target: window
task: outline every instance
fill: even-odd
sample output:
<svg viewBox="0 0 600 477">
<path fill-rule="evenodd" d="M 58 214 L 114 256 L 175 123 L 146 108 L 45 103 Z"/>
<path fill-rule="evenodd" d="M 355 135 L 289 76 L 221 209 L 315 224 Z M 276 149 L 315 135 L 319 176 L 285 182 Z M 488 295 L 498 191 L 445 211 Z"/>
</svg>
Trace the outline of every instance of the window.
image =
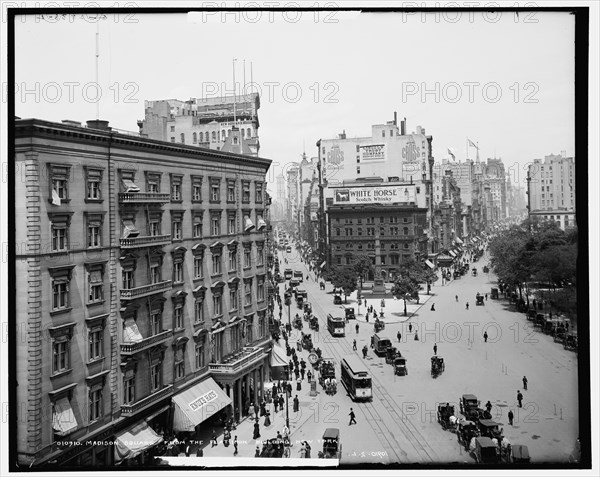
<svg viewBox="0 0 600 477">
<path fill-rule="evenodd" d="M 135 401 L 135 393 L 136 395 L 135 388 L 136 390 L 135 381 L 135 372 L 131 369 L 126 372 L 123 379 L 123 385 L 124 397 L 123 402 L 127 405 L 133 404 Z"/>
<path fill-rule="evenodd" d="M 346 242 L 345 246 L 346 250 L 354 248 L 353 247 L 353 243 L 351 242 Z"/>
<path fill-rule="evenodd" d="M 122 288 L 125 289 L 130 289 L 135 288 L 135 286 L 134 275 L 135 275 L 133 270 L 123 270 L 122 273 Z"/>
<path fill-rule="evenodd" d="M 175 126 L 171 125 L 170 128 L 170 132 L 175 132 Z"/>
<path fill-rule="evenodd" d="M 195 348 L 195 366 L 197 370 L 205 367 L 204 347 L 203 343 L 196 343 Z"/>
<path fill-rule="evenodd" d="M 358 168 L 357 166 L 356 170 L 357 174 L 360 174 L 361 171 L 359 166 Z"/>
<path fill-rule="evenodd" d="M 185 373 L 185 368 L 184 351 L 183 347 L 179 347 L 179 348 L 175 350 L 174 365 L 174 377 L 176 380 L 184 377 Z"/>
<path fill-rule="evenodd" d="M 336 256 L 336 261 L 338 265 L 341 265 L 342 263 L 342 257 L 340 256 Z"/>
<path fill-rule="evenodd" d="M 162 222 L 160 213 L 156 214 L 152 212 L 149 217 L 148 231 L 150 236 L 156 236 L 161 235 L 161 222 Z"/>
<path fill-rule="evenodd" d="M 385 137 L 385 130 L 382 130 L 382 137 Z"/>
<path fill-rule="evenodd" d="M 231 250 L 227 253 L 229 253 L 229 270 L 234 272 L 237 268 L 237 254 L 236 250 Z"/>
<path fill-rule="evenodd" d="M 101 268 L 89 269 L 88 272 L 88 303 L 96 303 L 104 301 L 103 292 L 103 265 Z"/>
<path fill-rule="evenodd" d="M 227 202 L 230 203 L 235 203 L 235 181 L 233 180 L 228 180 L 227 183 Z"/>
<path fill-rule="evenodd" d="M 384 217 L 380 217 L 380 224 L 383 223 L 384 223 Z"/>
<path fill-rule="evenodd" d="M 341 234 L 341 230 L 340 228 L 336 228 L 335 230 L 336 232 L 336 236 L 340 236 Z"/>
<path fill-rule="evenodd" d="M 194 259 L 194 279 L 201 279 L 203 276 L 203 257 L 201 256 L 195 256 Z"/>
<path fill-rule="evenodd" d="M 220 197 L 220 179 L 216 178 L 211 178 L 211 191 L 210 202 L 215 203 L 216 203 L 220 202 L 221 198 Z"/>
<path fill-rule="evenodd" d="M 237 286 L 230 288 L 229 294 L 229 298 L 230 306 L 231 310 L 235 310 L 237 309 L 238 297 L 238 293 Z"/>
<path fill-rule="evenodd" d="M 363 232 L 362 228 L 360 226 L 357 230 L 357 232 L 358 236 L 362 236 Z"/>
<path fill-rule="evenodd" d="M 248 268 L 251 267 L 251 247 L 249 246 L 245 246 L 244 249 L 244 268 Z"/>
<path fill-rule="evenodd" d="M 245 203 L 249 203 L 250 201 L 250 182 L 248 181 L 242 181 L 242 202 Z"/>
<path fill-rule="evenodd" d="M 159 334 L 163 331 L 162 328 L 162 313 L 158 310 L 153 310 L 155 311 L 151 311 L 151 317 L 150 321 L 151 327 L 151 335 L 154 336 Z"/>
<path fill-rule="evenodd" d="M 71 169 L 71 165 L 55 164 L 48 164 L 48 172 L 50 181 L 49 186 L 49 202 L 54 205 L 60 205 L 64 202 L 69 202 L 69 195 L 68 184 L 70 177 Z"/>
<path fill-rule="evenodd" d="M 248 306 L 252 304 L 252 290 L 251 283 L 249 282 L 245 282 L 244 285 L 244 300 L 245 306 Z"/>
<path fill-rule="evenodd" d="M 61 373 L 70 369 L 70 338 L 62 337 L 58 339 L 53 341 L 53 373 L 56 374 Z"/>
<path fill-rule="evenodd" d="M 264 277 L 263 279 L 259 279 L 257 282 L 257 301 L 263 301 L 265 298 L 265 286 Z"/>
<path fill-rule="evenodd" d="M 216 131 L 212 131 L 212 136 L 211 134 L 212 140 L 212 142 L 216 142 Z"/>
<path fill-rule="evenodd" d="M 194 304 L 194 322 L 195 324 L 199 324 L 204 322 L 204 300 L 202 299 L 197 299 Z"/>
<path fill-rule="evenodd" d="M 100 386 L 94 389 L 90 389 L 89 394 L 89 421 L 92 422 L 97 420 L 102 417 L 102 388 Z"/>
<path fill-rule="evenodd" d="M 171 201 L 176 201 L 178 202 L 182 200 L 182 186 L 183 176 L 179 175 L 171 174 Z"/>
<path fill-rule="evenodd" d="M 181 305 L 177 305 L 174 309 L 173 318 L 174 324 L 174 328 L 175 330 L 179 330 L 184 328 L 183 319 L 183 306 Z"/>
<path fill-rule="evenodd" d="M 193 144 L 197 144 L 197 134 L 195 131 L 192 136 L 193 140 Z"/>
<path fill-rule="evenodd" d="M 375 234 L 375 228 L 373 227 L 368 227 L 367 230 L 367 236 L 374 236 Z"/>
<path fill-rule="evenodd" d="M 85 175 L 86 179 L 86 202 L 91 201 L 102 201 L 101 186 L 103 171 L 102 169 L 94 169 L 84 166 Z"/>
<path fill-rule="evenodd" d="M 352 256 L 351 258 L 351 256 L 347 256 L 345 257 L 346 265 L 350 265 L 351 263 Z"/>
<path fill-rule="evenodd" d="M 214 252 L 212 255 L 212 275 L 221 274 L 221 254 L 218 252 Z"/>
<path fill-rule="evenodd" d="M 68 244 L 68 228 L 60 224 L 51 224 L 52 242 L 52 251 L 65 251 L 68 247 L 67 242 Z"/>
<path fill-rule="evenodd" d="M 173 265 L 173 282 L 176 283 L 182 283 L 183 281 L 183 263 L 181 262 L 174 262 Z"/>
<path fill-rule="evenodd" d="M 175 240 L 182 240 L 182 222 L 179 220 L 173 220 L 172 225 L 172 239 Z"/>
<path fill-rule="evenodd" d="M 384 227 L 380 227 L 380 236 L 384 236 L 385 234 L 385 229 Z"/>
<path fill-rule="evenodd" d="M 151 284 L 153 284 L 158 283 L 162 281 L 162 270 L 161 263 L 157 262 L 155 262 L 150 265 L 150 276 Z"/>
<path fill-rule="evenodd" d="M 87 226 L 87 247 L 90 248 L 100 247 L 102 244 L 102 232 L 103 214 L 91 214 L 85 213 L 86 222 Z"/>
<path fill-rule="evenodd" d="M 250 138 L 251 138 L 251 128 L 247 128 L 247 137 Z"/>
<path fill-rule="evenodd" d="M 262 246 L 258 246 L 257 244 L 257 264 L 256 262 L 257 267 L 265 265 L 264 264 L 264 249 Z"/>
<path fill-rule="evenodd" d="M 201 202 L 202 200 L 202 176 L 198 176 L 195 175 L 191 176 L 192 188 L 192 202 Z"/>
<path fill-rule="evenodd" d="M 197 212 L 192 216 L 192 234 L 193 238 L 202 238 L 202 217 L 201 213 Z"/>
<path fill-rule="evenodd" d="M 52 285 L 53 291 L 53 311 L 64 309 L 67 309 L 69 306 L 69 284 L 67 281 L 59 280 L 54 280 Z"/>
<path fill-rule="evenodd" d="M 221 223 L 221 219 L 220 215 L 211 215 L 211 235 L 214 236 L 219 236 L 221 233 L 220 227 Z"/>
<path fill-rule="evenodd" d="M 258 203 L 262 203 L 263 201 L 263 184 L 261 183 L 256 182 L 255 185 L 255 202 Z"/>
<path fill-rule="evenodd" d="M 352 236 L 352 228 L 345 228 L 345 235 L 348 236 Z"/>
<path fill-rule="evenodd" d="M 155 392 L 161 388 L 162 376 L 162 365 L 160 362 L 155 364 L 151 365 L 151 392 Z"/>
<path fill-rule="evenodd" d="M 228 215 L 228 234 L 235 234 L 237 233 L 237 229 L 236 225 L 237 223 L 236 218 L 236 214 L 235 212 L 231 213 L 231 211 Z"/>
<path fill-rule="evenodd" d="M 407 227 L 403 227 L 403 235 L 409 235 L 409 228 Z"/>
<path fill-rule="evenodd" d="M 185 144 L 185 135 L 184 133 L 180 133 L 180 142 L 183 144 Z"/>
<path fill-rule="evenodd" d="M 222 315 L 222 297 L 219 293 L 218 295 L 213 295 L 213 312 L 215 316 L 218 316 Z"/>
<path fill-rule="evenodd" d="M 175 143 L 175 137 L 170 137 L 170 141 L 171 143 Z"/>
<path fill-rule="evenodd" d="M 103 344 L 104 330 L 102 326 L 91 328 L 88 332 L 88 361 L 99 359 L 103 357 Z"/>
</svg>

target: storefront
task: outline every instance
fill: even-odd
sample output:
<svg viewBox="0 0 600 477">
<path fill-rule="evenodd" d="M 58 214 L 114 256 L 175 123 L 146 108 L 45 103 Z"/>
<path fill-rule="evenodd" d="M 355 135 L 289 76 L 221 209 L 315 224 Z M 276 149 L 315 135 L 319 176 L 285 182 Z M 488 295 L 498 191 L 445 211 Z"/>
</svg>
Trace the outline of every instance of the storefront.
<svg viewBox="0 0 600 477">
<path fill-rule="evenodd" d="M 136 465 L 147 465 L 152 463 L 154 458 L 154 454 L 152 450 L 163 441 L 163 437 L 157 434 L 144 420 L 132 427 L 120 432 L 115 437 L 114 446 L 114 458 L 115 464 Z"/>
</svg>

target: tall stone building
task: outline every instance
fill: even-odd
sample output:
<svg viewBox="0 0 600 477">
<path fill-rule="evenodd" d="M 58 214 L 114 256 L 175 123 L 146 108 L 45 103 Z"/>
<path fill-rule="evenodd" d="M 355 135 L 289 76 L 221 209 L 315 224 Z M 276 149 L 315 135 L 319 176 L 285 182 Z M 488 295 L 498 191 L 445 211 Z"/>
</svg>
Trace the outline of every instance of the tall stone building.
<svg viewBox="0 0 600 477">
<path fill-rule="evenodd" d="M 86 128 L 75 122 L 57 123 L 33 119 L 15 120 L 15 177 L 16 241 L 16 329 L 24 334 L 16 343 L 16 424 L 18 461 L 23 465 L 107 465 L 133 459 L 142 464 L 147 451 L 161 439 L 156 430 L 196 432 L 201 424 L 225 413 L 239 419 L 247 414 L 247 402 L 258 402 L 269 374 L 270 337 L 268 331 L 265 248 L 268 205 L 265 177 L 271 160 L 127 135 L 112 131 L 106 121 L 91 121 Z M 131 440 L 147 444 L 131 447 Z"/>
</svg>

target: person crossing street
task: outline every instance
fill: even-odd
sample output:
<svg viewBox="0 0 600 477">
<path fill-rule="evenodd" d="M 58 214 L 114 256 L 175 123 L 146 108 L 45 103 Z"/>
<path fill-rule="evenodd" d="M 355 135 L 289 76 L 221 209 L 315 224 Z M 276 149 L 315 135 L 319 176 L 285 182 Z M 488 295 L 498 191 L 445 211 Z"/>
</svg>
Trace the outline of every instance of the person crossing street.
<svg viewBox="0 0 600 477">
<path fill-rule="evenodd" d="M 350 407 L 350 412 L 349 414 L 350 418 L 349 425 L 352 425 L 352 423 L 357 424 L 356 420 L 355 419 L 355 414 L 352 407 L 351 409 Z"/>
<path fill-rule="evenodd" d="M 527 390 L 527 387 L 528 381 L 526 377 L 527 376 L 523 376 L 523 379 L 522 379 L 524 390 Z"/>
</svg>

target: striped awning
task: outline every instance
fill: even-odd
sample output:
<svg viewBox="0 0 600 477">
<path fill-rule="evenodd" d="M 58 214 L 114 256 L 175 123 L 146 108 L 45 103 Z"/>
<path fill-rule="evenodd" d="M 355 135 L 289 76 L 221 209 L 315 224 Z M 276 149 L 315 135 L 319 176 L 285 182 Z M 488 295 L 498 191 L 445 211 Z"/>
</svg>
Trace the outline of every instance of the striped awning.
<svg viewBox="0 0 600 477">
<path fill-rule="evenodd" d="M 190 431 L 194 431 L 195 427 L 228 405 L 232 404 L 232 401 L 212 378 L 208 378 L 203 381 L 174 396 L 172 400 L 174 404 L 173 429 L 179 432 Z"/>
<path fill-rule="evenodd" d="M 53 418 L 53 428 L 57 434 L 62 436 L 74 431 L 78 426 L 78 424 L 70 404 L 69 400 L 66 396 L 59 399 L 54 403 Z"/>
<path fill-rule="evenodd" d="M 123 342 L 140 342 L 144 339 L 141 334 L 135 321 L 131 318 L 126 320 L 124 324 L 123 335 Z"/>
<path fill-rule="evenodd" d="M 425 264 L 431 269 L 434 269 L 435 267 L 433 263 L 429 260 L 425 260 Z"/>
<path fill-rule="evenodd" d="M 118 463 L 125 459 L 130 459 L 137 456 L 146 450 L 162 442 L 163 438 L 154 431 L 146 422 L 143 421 L 133 427 L 117 435 L 114 444 L 115 462 Z"/>
<path fill-rule="evenodd" d="M 131 180 L 127 179 L 123 179 L 122 181 L 126 193 L 136 192 L 140 192 L 140 188 Z"/>
</svg>

